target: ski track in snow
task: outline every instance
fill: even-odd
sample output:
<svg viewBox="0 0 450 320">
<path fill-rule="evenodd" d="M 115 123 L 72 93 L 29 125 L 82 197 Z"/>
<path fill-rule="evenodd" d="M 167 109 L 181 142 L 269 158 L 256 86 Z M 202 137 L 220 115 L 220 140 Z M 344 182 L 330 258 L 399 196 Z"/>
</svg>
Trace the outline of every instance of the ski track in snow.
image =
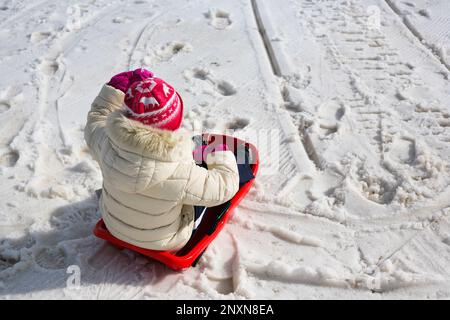
<svg viewBox="0 0 450 320">
<path fill-rule="evenodd" d="M 180 6 L 176 0 L 162 4 L 152 0 L 79 1 L 69 4 L 52 1 L 29 2 L 4 0 L 0 12 L 1 27 L 0 71 L 0 108 L 0 192 L 3 196 L 0 206 L 0 298 L 134 299 L 271 298 L 377 298 L 450 298 L 450 224 L 450 93 L 447 44 L 450 33 L 448 19 L 442 16 L 447 2 L 422 0 L 412 3 L 390 0 L 339 1 L 285 0 L 283 6 L 274 0 L 191 1 Z M 90 234 L 99 214 L 94 191 L 101 186 L 101 174 L 83 142 L 83 129 L 90 104 L 103 83 L 117 72 L 145 66 L 178 88 L 186 105 L 184 124 L 187 129 L 217 132 L 233 130 L 233 134 L 256 143 L 261 153 L 261 170 L 255 185 L 218 238 L 211 244 L 196 268 L 175 272 L 162 265 L 126 250 L 120 251 Z M 66 286 L 68 266 L 80 266 L 82 288 L 74 289 Z M 256 139 L 252 132 L 266 133 L 270 139 Z M 370 24 L 378 12 L 380 25 Z"/>
</svg>

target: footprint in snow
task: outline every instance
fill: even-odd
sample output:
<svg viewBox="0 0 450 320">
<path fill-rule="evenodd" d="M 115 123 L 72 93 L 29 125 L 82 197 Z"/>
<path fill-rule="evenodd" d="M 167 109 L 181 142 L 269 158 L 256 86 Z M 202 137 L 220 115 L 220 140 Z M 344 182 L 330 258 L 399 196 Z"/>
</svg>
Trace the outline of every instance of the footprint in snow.
<svg viewBox="0 0 450 320">
<path fill-rule="evenodd" d="M 210 72 L 209 71 L 208 69 L 195 68 L 193 71 L 193 77 L 202 80 L 207 80 L 208 77 Z"/>
<path fill-rule="evenodd" d="M 73 206 L 64 207 L 57 210 L 50 219 L 50 222 L 52 226 L 60 230 L 74 228 L 81 226 L 85 226 L 93 223 L 99 219 L 98 210 L 98 204 L 94 201 L 83 205 L 79 207 Z"/>
<path fill-rule="evenodd" d="M 345 115 L 345 109 L 343 105 L 337 101 L 331 100 L 320 105 L 317 112 L 319 119 L 319 128 L 323 132 L 321 132 L 324 136 L 328 136 L 337 132 L 339 126 L 338 124 Z"/>
<path fill-rule="evenodd" d="M 7 257 L 0 254 L 0 275 L 1 273 L 1 272 L 10 268 L 20 261 L 20 259 L 13 258 L 11 257 Z"/>
<path fill-rule="evenodd" d="M 30 36 L 30 40 L 32 43 L 36 43 L 40 42 L 45 39 L 49 38 L 51 36 L 51 32 L 32 32 Z"/>
<path fill-rule="evenodd" d="M 18 152 L 14 150 L 12 150 L 8 151 L 4 152 L 6 153 L 0 154 L 0 166 L 9 167 L 14 167 L 20 157 Z"/>
<path fill-rule="evenodd" d="M 116 24 L 128 23 L 132 21 L 131 20 L 129 17 L 116 17 L 112 19 L 112 22 Z"/>
<path fill-rule="evenodd" d="M 248 119 L 242 118 L 235 118 L 231 123 L 230 121 L 227 125 L 227 128 L 233 130 L 241 130 L 248 126 L 250 122 Z"/>
<path fill-rule="evenodd" d="M 391 143 L 385 147 L 385 152 L 388 157 L 392 160 L 396 161 L 397 163 L 406 164 L 412 165 L 416 159 L 416 144 L 415 140 L 410 138 L 404 137 L 394 137 Z"/>
<path fill-rule="evenodd" d="M 208 82 L 213 86 L 215 91 L 224 96 L 228 96 L 235 95 L 237 91 L 234 85 L 229 82 L 224 80 L 216 79 L 210 70 L 203 68 L 195 68 L 191 70 L 186 70 L 184 73 L 185 78 L 189 81 L 194 78 L 197 79 Z"/>
<path fill-rule="evenodd" d="M 203 14 L 208 19 L 210 24 L 215 28 L 221 30 L 225 29 L 230 27 L 233 21 L 231 20 L 230 15 L 228 12 L 221 10 L 211 10 Z"/>
<path fill-rule="evenodd" d="M 236 90 L 234 86 L 230 83 L 226 81 L 222 80 L 220 80 L 220 81 L 216 83 L 216 88 L 219 93 L 224 96 L 230 96 L 236 94 L 237 91 Z"/>
<path fill-rule="evenodd" d="M 450 236 L 442 240 L 443 243 L 449 246 L 450 246 Z"/>
<path fill-rule="evenodd" d="M 23 98 L 22 91 L 21 87 L 17 86 L 10 86 L 2 90 L 0 90 L 0 115 L 14 107 L 15 104 L 23 102 Z"/>
<path fill-rule="evenodd" d="M 168 61 L 172 59 L 173 57 L 178 55 L 182 53 L 187 53 L 192 51 L 192 46 L 187 43 L 177 41 L 173 41 L 165 44 L 155 51 L 154 56 L 148 56 L 144 57 L 143 62 L 147 65 L 151 65 L 157 62 Z"/>
<path fill-rule="evenodd" d="M 57 72 L 59 68 L 59 64 L 56 61 L 52 60 L 44 60 L 39 64 L 38 68 L 41 72 L 48 76 L 51 76 Z"/>
<path fill-rule="evenodd" d="M 418 11 L 418 14 L 424 17 L 429 19 L 430 17 L 430 11 L 426 9 L 422 9 Z"/>
<path fill-rule="evenodd" d="M 0 101 L 0 114 L 1 114 L 9 110 L 11 107 L 10 103 L 7 101 Z"/>
<path fill-rule="evenodd" d="M 65 268 L 68 264 L 68 260 L 67 255 L 61 248 L 52 248 L 46 247 L 39 250 L 35 256 L 35 262 L 43 268 L 48 269 L 61 269 Z"/>
</svg>

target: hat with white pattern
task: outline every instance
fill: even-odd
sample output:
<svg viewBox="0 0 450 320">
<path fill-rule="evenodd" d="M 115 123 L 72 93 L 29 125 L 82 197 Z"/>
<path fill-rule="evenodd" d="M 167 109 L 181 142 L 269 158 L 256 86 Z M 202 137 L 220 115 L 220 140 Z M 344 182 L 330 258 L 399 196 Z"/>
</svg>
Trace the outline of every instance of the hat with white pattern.
<svg viewBox="0 0 450 320">
<path fill-rule="evenodd" d="M 161 129 L 174 131 L 180 127 L 183 115 L 183 102 L 180 96 L 173 87 L 160 78 L 153 77 L 140 81 L 134 82 L 127 91 L 125 95 L 125 107 L 127 111 L 127 117 L 147 125 Z"/>
</svg>

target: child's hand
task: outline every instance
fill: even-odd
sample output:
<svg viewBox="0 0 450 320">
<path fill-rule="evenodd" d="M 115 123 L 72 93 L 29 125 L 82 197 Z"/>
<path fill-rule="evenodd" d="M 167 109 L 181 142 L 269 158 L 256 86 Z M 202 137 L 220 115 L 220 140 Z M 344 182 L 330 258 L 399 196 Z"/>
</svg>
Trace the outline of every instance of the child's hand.
<svg viewBox="0 0 450 320">
<path fill-rule="evenodd" d="M 153 73 L 143 68 L 140 68 L 133 71 L 129 71 L 120 73 L 111 78 L 111 79 L 107 84 L 125 93 L 131 85 L 132 83 L 153 77 Z"/>
<path fill-rule="evenodd" d="M 225 144 L 220 144 L 218 145 L 217 145 L 209 152 L 213 153 L 211 152 L 224 151 L 228 151 L 229 149 L 227 145 Z"/>
<path fill-rule="evenodd" d="M 219 151 L 228 151 L 229 149 L 227 145 L 225 144 L 218 144 L 220 145 L 211 146 L 205 145 L 201 145 L 194 149 L 193 154 L 194 159 L 197 163 L 201 163 L 206 157 L 209 153 L 213 153 Z"/>
</svg>

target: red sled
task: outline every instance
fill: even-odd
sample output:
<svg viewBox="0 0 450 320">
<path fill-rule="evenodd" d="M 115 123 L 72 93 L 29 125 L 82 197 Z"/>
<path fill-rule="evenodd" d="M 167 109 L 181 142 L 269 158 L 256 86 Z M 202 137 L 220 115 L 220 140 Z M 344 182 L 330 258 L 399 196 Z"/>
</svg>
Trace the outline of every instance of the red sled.
<svg viewBox="0 0 450 320">
<path fill-rule="evenodd" d="M 199 228 L 185 246 L 177 252 L 161 251 L 141 248 L 125 242 L 113 236 L 107 229 L 102 218 L 99 220 L 94 229 L 94 235 L 111 243 L 115 246 L 120 249 L 126 248 L 154 259 L 164 264 L 174 270 L 179 270 L 187 268 L 191 266 L 195 266 L 208 246 L 217 236 L 221 231 L 236 207 L 249 191 L 254 182 L 254 178 L 241 186 L 239 190 L 233 198 L 225 204 L 215 207 L 208 208 L 200 224 Z M 259 167 L 259 156 L 258 151 L 254 145 L 234 137 L 212 134 L 204 134 L 202 139 L 211 145 L 215 141 L 227 144 L 228 148 L 236 153 L 243 148 L 248 151 L 250 168 L 255 178 Z"/>
</svg>

